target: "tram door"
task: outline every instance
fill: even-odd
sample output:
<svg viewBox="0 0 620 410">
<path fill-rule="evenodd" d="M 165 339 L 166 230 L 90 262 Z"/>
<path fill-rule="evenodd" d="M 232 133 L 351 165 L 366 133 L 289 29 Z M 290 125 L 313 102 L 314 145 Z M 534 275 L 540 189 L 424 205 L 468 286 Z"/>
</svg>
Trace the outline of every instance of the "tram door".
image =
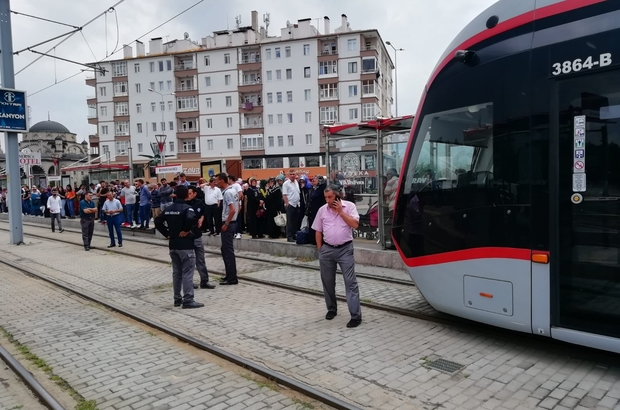
<svg viewBox="0 0 620 410">
<path fill-rule="evenodd" d="M 555 240 L 554 295 L 555 314 L 553 320 L 555 326 L 592 333 L 620 337 L 620 84 L 620 70 L 594 73 L 584 76 L 562 79 L 557 84 L 558 135 L 556 157 L 552 164 L 557 164 L 556 185 L 558 213 L 554 215 L 556 230 L 552 235 Z"/>
</svg>

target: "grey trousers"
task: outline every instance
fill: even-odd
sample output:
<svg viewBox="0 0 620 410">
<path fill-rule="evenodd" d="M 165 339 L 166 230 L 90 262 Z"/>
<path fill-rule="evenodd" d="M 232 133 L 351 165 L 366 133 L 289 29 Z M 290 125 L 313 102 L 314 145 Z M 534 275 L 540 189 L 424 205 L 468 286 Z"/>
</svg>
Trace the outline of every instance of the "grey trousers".
<svg viewBox="0 0 620 410">
<path fill-rule="evenodd" d="M 82 218 L 80 221 L 82 233 L 83 245 L 86 247 L 90 247 L 93 235 L 94 229 L 94 219 L 90 219 Z"/>
<path fill-rule="evenodd" d="M 53 233 L 55 231 L 55 227 L 56 221 L 58 224 L 58 229 L 61 230 L 62 230 L 61 218 L 61 213 L 51 213 L 50 211 L 51 227 Z"/>
<path fill-rule="evenodd" d="M 201 283 L 205 283 L 209 282 L 209 277 L 207 268 L 205 260 L 205 254 L 203 242 L 202 237 L 194 238 L 194 249 L 196 265 L 196 268 L 199 274 Z"/>
<path fill-rule="evenodd" d="M 171 258 L 173 271 L 173 291 L 175 300 L 179 300 L 183 299 L 184 302 L 188 302 L 194 300 L 193 278 L 195 263 L 195 257 L 194 250 L 191 249 L 187 250 L 170 250 L 169 253 Z M 181 296 L 181 288 L 183 292 L 183 296 Z"/>
<path fill-rule="evenodd" d="M 334 248 L 324 244 L 321 248 L 319 253 L 319 257 L 321 276 L 326 304 L 328 311 L 337 312 L 336 285 L 336 273 L 338 264 L 343 274 L 347 302 L 349 311 L 352 319 L 362 319 L 359 291 L 355 273 L 354 252 L 353 242 L 341 248 Z"/>
<path fill-rule="evenodd" d="M 221 252 L 225 266 L 225 280 L 233 282 L 238 280 L 237 273 L 236 260 L 234 250 L 234 237 L 237 226 L 237 221 L 231 221 L 226 231 L 221 231 Z"/>
</svg>

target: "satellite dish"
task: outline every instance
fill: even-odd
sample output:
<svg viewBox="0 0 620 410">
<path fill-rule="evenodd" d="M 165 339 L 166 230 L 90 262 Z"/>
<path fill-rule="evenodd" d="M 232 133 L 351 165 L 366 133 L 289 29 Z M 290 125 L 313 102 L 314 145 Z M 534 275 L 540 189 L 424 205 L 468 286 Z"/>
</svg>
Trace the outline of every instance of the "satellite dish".
<svg viewBox="0 0 620 410">
<path fill-rule="evenodd" d="M 185 40 L 189 39 L 189 34 L 190 33 L 186 32 L 184 34 L 184 39 L 187 39 Z"/>
</svg>

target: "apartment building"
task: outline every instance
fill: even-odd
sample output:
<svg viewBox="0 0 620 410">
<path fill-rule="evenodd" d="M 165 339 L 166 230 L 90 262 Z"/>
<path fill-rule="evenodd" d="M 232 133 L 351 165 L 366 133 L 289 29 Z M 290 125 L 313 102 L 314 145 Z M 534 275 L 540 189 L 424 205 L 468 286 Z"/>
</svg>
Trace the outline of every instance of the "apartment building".
<svg viewBox="0 0 620 410">
<path fill-rule="evenodd" d="M 89 123 L 98 125 L 98 133 L 90 142 L 109 154 L 111 163 L 127 164 L 128 146 L 133 147 L 133 163 L 145 163 L 156 135 L 166 134 L 167 164 L 181 164 L 190 177 L 200 177 L 203 162 L 221 161 L 228 171 L 245 177 L 266 178 L 290 167 L 311 174 L 325 172 L 322 126 L 327 124 L 350 123 L 373 119 L 377 116 L 392 116 L 393 63 L 377 30 L 352 30 L 346 15 L 342 15 L 339 27 L 331 32 L 329 17 L 323 19 L 323 34 L 313 25 L 311 19 L 302 19 L 281 29 L 279 36 L 269 36 L 266 29 L 258 26 L 258 13 L 253 11 L 251 26 L 214 32 L 199 44 L 188 39 L 164 43 L 161 38 L 150 39 L 148 55 L 142 43 L 137 43 L 135 56 L 131 47 L 125 47 L 123 60 L 102 63 L 94 78 L 87 79 L 87 84 L 95 88 L 97 96 L 88 98 Z M 338 164 L 339 147 L 332 147 L 333 159 Z M 373 150 L 371 146 L 360 150 Z"/>
</svg>

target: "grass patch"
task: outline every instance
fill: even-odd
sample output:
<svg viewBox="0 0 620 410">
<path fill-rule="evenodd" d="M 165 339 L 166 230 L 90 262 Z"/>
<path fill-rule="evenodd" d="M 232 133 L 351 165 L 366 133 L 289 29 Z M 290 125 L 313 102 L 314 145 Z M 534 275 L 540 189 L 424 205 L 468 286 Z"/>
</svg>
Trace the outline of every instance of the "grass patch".
<svg viewBox="0 0 620 410">
<path fill-rule="evenodd" d="M 305 402 L 299 399 L 293 398 L 292 401 L 296 404 L 298 408 L 305 409 L 314 409 L 314 407 L 311 403 L 307 402 Z"/>
<path fill-rule="evenodd" d="M 12 344 L 13 344 L 23 357 L 48 375 L 48 377 L 62 389 L 66 391 L 77 403 L 75 409 L 78 410 L 97 410 L 97 405 L 95 400 L 90 400 L 88 401 L 74 389 L 70 385 L 68 382 L 58 375 L 54 374 L 52 367 L 48 365 L 45 361 L 30 351 L 29 347 L 21 343 L 8 331 L 4 327 L 0 326 L 0 333 Z M 12 409 L 18 410 L 24 406 L 17 406 Z"/>
<path fill-rule="evenodd" d="M 281 390 L 279 385 L 276 383 L 270 380 L 266 379 L 260 379 L 253 376 L 253 375 L 249 373 L 248 373 L 241 374 L 241 378 L 242 377 L 257 384 L 259 387 L 264 388 L 262 387 L 278 392 Z"/>
<path fill-rule="evenodd" d="M 372 303 L 372 300 L 367 298 L 364 298 L 360 300 L 363 302 L 368 303 Z"/>
<path fill-rule="evenodd" d="M 312 262 L 316 260 L 316 258 L 312 257 L 296 257 L 295 259 L 296 261 L 305 262 Z"/>
<path fill-rule="evenodd" d="M 7 410 L 20 410 L 24 408 L 24 405 L 17 405 L 13 407 L 12 407 L 9 409 Z"/>
<path fill-rule="evenodd" d="M 163 284 L 157 285 L 152 287 L 151 290 L 155 292 L 165 292 L 169 291 L 172 287 L 173 286 L 172 283 L 166 283 L 168 284 Z"/>
</svg>

